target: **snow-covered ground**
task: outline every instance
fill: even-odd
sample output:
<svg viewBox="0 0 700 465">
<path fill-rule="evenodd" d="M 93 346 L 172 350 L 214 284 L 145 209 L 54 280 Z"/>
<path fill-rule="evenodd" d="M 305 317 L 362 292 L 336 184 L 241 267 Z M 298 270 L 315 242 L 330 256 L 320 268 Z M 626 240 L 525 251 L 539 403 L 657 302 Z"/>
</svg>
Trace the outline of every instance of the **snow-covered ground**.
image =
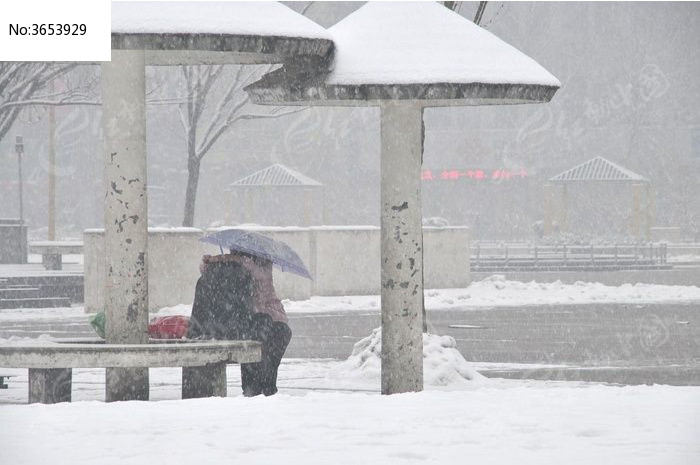
<svg viewBox="0 0 700 465">
<path fill-rule="evenodd" d="M 0 323 L 29 321 L 36 320 L 55 320 L 74 319 L 78 318 L 87 320 L 85 309 L 81 306 L 75 306 L 71 307 L 41 308 L 28 308 L 6 309 L 0 310 Z M 3 341 L 0 338 L 0 343 Z"/>
<path fill-rule="evenodd" d="M 700 263 L 700 255 L 692 254 L 684 254 L 680 255 L 672 255 L 667 258 L 670 263 L 690 263 L 695 264 Z"/>
<path fill-rule="evenodd" d="M 424 463 L 447 464 L 479 463 L 500 464 L 560 463 L 571 464 L 696 464 L 700 458 L 700 387 L 645 386 L 619 387 L 591 383 L 489 379 L 475 372 L 480 365 L 466 362 L 454 348 L 451 338 L 432 335 L 424 339 L 425 392 L 381 397 L 379 393 L 378 330 L 359 343 L 347 361 L 286 359 L 281 364 L 278 385 L 281 391 L 274 397 L 243 398 L 241 394 L 239 367 L 228 366 L 228 397 L 180 401 L 180 368 L 150 369 L 151 402 L 104 403 L 104 369 L 73 369 L 73 403 L 50 405 L 13 405 L 27 402 L 27 370 L 3 370 L 3 374 L 13 374 L 7 390 L 0 390 L 0 459 L 13 465 L 46 463 L 99 464 L 283 463 L 290 464 Z"/>
<path fill-rule="evenodd" d="M 498 306 L 521 306 L 624 303 L 630 304 L 671 303 L 687 303 L 700 302 L 700 287 L 650 284 L 624 284 L 620 286 L 610 286 L 599 283 L 579 282 L 572 284 L 565 284 L 558 281 L 549 283 L 525 282 L 506 280 L 503 275 L 495 275 L 471 284 L 466 288 L 458 289 L 433 289 L 425 291 L 425 305 L 428 310 L 480 309 Z M 321 313 L 339 311 L 380 311 L 380 296 L 374 296 L 315 296 L 301 301 L 283 300 L 287 313 Z M 83 308 L 77 306 L 68 308 L 32 309 L 4 309 L 0 311 L 0 321 L 16 321 L 36 319 L 73 318 L 85 316 Z M 171 315 L 190 315 L 191 305 L 181 304 L 160 309 L 156 314 L 160 316 Z"/>
<path fill-rule="evenodd" d="M 291 375 L 291 379 L 312 381 L 311 389 L 346 389 L 353 390 L 362 389 L 371 391 L 379 385 L 381 373 L 381 328 L 375 328 L 369 336 L 357 342 L 348 359 L 342 362 L 327 360 L 318 365 L 315 359 L 308 363 L 319 366 L 310 370 L 306 363 L 297 361 L 291 365 L 289 369 L 300 371 Z M 473 381 L 481 381 L 485 379 L 477 370 L 475 365 L 468 363 L 457 349 L 455 339 L 447 335 L 423 334 L 424 382 L 427 388 L 446 389 L 458 389 L 466 387 Z M 19 402 L 26 401 L 26 389 L 22 388 L 21 383 L 26 388 L 26 370 L 6 370 L 2 373 L 13 374 L 18 378 L 13 381 L 13 386 L 20 389 L 6 395 L 0 391 L 0 402 Z M 44 346 L 60 344 L 46 334 L 35 338 L 20 337 L 0 338 L 0 345 Z M 101 384 L 99 370 L 76 370 L 76 375 L 79 371 L 95 377 L 90 384 Z M 163 386 L 174 383 L 170 375 L 166 375 L 167 382 L 158 381 L 157 386 Z M 77 398 L 83 398 L 84 387 L 76 394 Z M 309 378 L 309 371 L 316 373 Z M 93 399 L 91 392 L 86 399 Z M 282 380 L 287 370 L 283 369 Z"/>
<path fill-rule="evenodd" d="M 84 265 L 84 254 L 62 254 L 62 260 L 63 264 L 73 264 Z M 39 254 L 28 254 L 27 263 L 34 264 L 42 264 L 42 256 Z"/>
<path fill-rule="evenodd" d="M 453 337 L 433 334 L 423 334 L 423 362 L 424 384 L 427 389 L 441 389 L 450 390 L 461 389 L 472 386 L 474 382 L 485 382 L 485 377 L 477 372 L 476 365 L 466 361 L 456 347 L 456 342 Z M 361 388 L 370 390 L 380 385 L 381 375 L 381 328 L 376 328 L 369 336 L 357 342 L 351 354 L 345 361 L 331 365 L 326 375 L 331 385 L 351 389 Z"/>
<path fill-rule="evenodd" d="M 599 283 L 581 282 L 566 284 L 557 281 L 549 283 L 525 282 L 506 280 L 503 275 L 495 275 L 471 284 L 465 289 L 434 289 L 425 291 L 425 305 L 428 310 L 460 309 L 479 308 L 498 306 L 525 306 L 605 303 L 626 303 L 631 304 L 700 302 L 700 287 L 650 284 L 624 284 L 620 286 L 610 286 Z M 304 313 L 361 310 L 359 311 L 380 310 L 380 296 L 314 296 L 307 300 L 299 301 L 284 300 L 284 306 L 288 313 Z M 188 316 L 191 312 L 190 306 L 180 305 L 161 309 L 158 315 L 184 314 Z"/>
<path fill-rule="evenodd" d="M 248 399 L 240 395 L 240 373 L 237 366 L 228 366 L 228 397 L 180 401 L 180 368 L 150 369 L 151 402 L 104 403 L 104 369 L 73 369 L 73 404 L 21 405 L 27 402 L 27 369 L 2 369 L 2 374 L 12 374 L 8 389 L 0 391 L 0 461 L 15 465 L 44 463 L 157 464 L 201 463 L 290 464 L 422 463 L 565 464 L 700 464 L 700 387 L 648 386 L 614 386 L 591 383 L 492 379 L 477 373 L 494 365 L 464 361 L 451 337 L 432 335 L 424 337 L 424 365 L 426 392 L 388 396 L 380 396 L 380 332 L 376 330 L 357 344 L 347 360 L 311 359 L 285 359 L 280 367 L 278 396 Z M 519 283 L 493 277 L 460 290 L 426 291 L 426 304 L 430 309 L 559 303 L 700 301 L 699 287 L 631 285 L 614 287 L 591 284 L 578 285 Z M 285 302 L 290 312 L 379 309 L 379 297 L 316 297 L 304 302 Z M 37 318 L 86 318 L 82 308 L 0 311 L 0 321 L 28 321 Z M 0 344 L 51 344 L 46 335 L 35 338 L 2 338 Z M 163 313 L 189 313 L 188 305 L 164 309 Z M 542 368 L 541 364 L 518 366 L 522 368 Z"/>
<path fill-rule="evenodd" d="M 151 402 L 79 402 L 51 405 L 0 405 L 0 436 L 3 446 L 0 451 L 3 461 L 14 465 L 46 463 L 99 464 L 189 464 L 193 463 L 298 464 L 401 464 L 424 463 L 447 464 L 481 463 L 496 464 L 696 464 L 700 459 L 700 388 L 660 386 L 617 387 L 579 383 L 491 380 L 475 381 L 457 391 L 429 390 L 422 393 L 382 396 L 375 390 L 354 392 L 338 389 L 320 390 L 330 379 L 323 374 L 336 361 L 285 361 L 280 376 L 281 393 L 273 397 L 241 398 L 235 366 L 230 369 L 232 397 Z M 179 369 L 157 369 L 152 371 L 152 398 L 177 399 Z M 103 370 L 76 370 L 74 397 L 93 398 L 102 389 Z M 293 385 L 316 386 L 318 390 L 294 389 Z"/>
</svg>

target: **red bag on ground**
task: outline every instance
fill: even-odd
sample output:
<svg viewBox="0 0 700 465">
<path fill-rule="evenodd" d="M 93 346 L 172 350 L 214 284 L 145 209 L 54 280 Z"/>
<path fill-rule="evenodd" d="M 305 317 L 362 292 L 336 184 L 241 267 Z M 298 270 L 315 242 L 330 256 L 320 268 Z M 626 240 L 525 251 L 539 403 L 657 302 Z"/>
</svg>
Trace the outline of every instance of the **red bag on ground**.
<svg viewBox="0 0 700 465">
<path fill-rule="evenodd" d="M 173 316 L 156 317 L 152 319 L 148 327 L 149 337 L 156 339 L 180 339 L 185 337 L 187 333 L 189 322 L 189 317 L 178 315 Z"/>
</svg>

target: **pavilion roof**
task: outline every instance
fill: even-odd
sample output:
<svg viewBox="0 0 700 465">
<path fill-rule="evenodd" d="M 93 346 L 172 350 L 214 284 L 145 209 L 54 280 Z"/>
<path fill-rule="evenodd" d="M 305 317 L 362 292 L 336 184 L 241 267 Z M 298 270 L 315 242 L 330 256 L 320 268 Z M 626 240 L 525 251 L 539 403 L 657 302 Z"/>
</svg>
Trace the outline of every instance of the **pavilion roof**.
<svg viewBox="0 0 700 465">
<path fill-rule="evenodd" d="M 565 171 L 549 179 L 550 182 L 564 183 L 575 182 L 594 182 L 598 181 L 611 182 L 649 182 L 648 179 L 602 157 L 596 157 Z"/>
<path fill-rule="evenodd" d="M 185 51 L 234 52 L 250 54 L 250 62 L 275 62 L 263 56 L 276 55 L 283 58 L 302 55 L 330 58 L 333 47 L 330 34 L 323 28 L 307 18 L 278 2 L 228 2 L 205 1 L 133 2 L 117 1 L 112 3 L 112 49 L 139 49 L 163 51 Z"/>
<path fill-rule="evenodd" d="M 249 175 L 230 184 L 231 187 L 252 186 L 288 186 L 311 187 L 321 187 L 321 183 L 286 166 L 281 164 L 274 164 Z"/>
<path fill-rule="evenodd" d="M 463 104 L 506 103 L 522 103 L 530 101 L 549 101 L 560 85 L 556 78 L 531 58 L 471 21 L 437 3 L 438 2 L 369 2 L 329 29 L 335 46 L 334 59 L 329 73 L 315 80 L 311 78 L 305 83 L 287 82 L 290 78 L 283 69 L 271 73 L 247 89 L 258 103 L 289 102 L 406 99 L 437 101 L 461 100 Z"/>
</svg>

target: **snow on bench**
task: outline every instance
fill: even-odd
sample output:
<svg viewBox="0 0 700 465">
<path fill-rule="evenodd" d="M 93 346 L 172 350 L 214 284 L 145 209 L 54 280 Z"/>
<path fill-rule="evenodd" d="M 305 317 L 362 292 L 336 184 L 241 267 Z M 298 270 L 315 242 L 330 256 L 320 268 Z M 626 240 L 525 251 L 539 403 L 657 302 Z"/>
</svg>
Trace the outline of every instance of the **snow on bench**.
<svg viewBox="0 0 700 465">
<path fill-rule="evenodd" d="M 42 263 L 46 270 L 62 270 L 62 255 L 67 254 L 83 254 L 83 241 L 37 241 L 29 243 L 29 249 L 30 253 L 42 254 Z"/>
<path fill-rule="evenodd" d="M 183 341 L 175 343 L 128 344 L 82 343 L 67 343 L 40 345 L 16 345 L 0 346 L 0 368 L 29 368 L 29 403 L 52 403 L 71 401 L 72 368 L 118 368 L 159 367 L 183 367 L 182 380 L 182 398 L 226 396 L 226 365 L 230 363 L 248 363 L 259 362 L 261 357 L 261 344 L 254 341 Z"/>
</svg>

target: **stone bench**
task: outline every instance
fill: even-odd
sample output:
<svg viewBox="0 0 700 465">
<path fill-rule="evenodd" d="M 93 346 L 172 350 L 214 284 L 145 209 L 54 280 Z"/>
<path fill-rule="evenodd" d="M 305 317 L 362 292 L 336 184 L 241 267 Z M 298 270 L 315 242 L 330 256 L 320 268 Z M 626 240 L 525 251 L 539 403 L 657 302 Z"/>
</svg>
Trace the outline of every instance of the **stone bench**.
<svg viewBox="0 0 700 465">
<path fill-rule="evenodd" d="M 29 368 L 28 393 L 29 403 L 53 403 L 71 401 L 72 368 L 127 368 L 182 367 L 182 399 L 227 395 L 226 365 L 230 363 L 246 363 L 259 362 L 261 357 L 261 346 L 259 342 L 251 341 L 179 341 L 175 343 L 127 344 L 85 343 L 66 343 L 46 345 L 24 345 L 0 346 L 0 368 Z"/>
<path fill-rule="evenodd" d="M 29 243 L 29 253 L 42 254 L 42 264 L 46 270 L 62 270 L 62 255 L 67 254 L 83 254 L 83 242 L 77 241 L 39 241 Z"/>
</svg>

